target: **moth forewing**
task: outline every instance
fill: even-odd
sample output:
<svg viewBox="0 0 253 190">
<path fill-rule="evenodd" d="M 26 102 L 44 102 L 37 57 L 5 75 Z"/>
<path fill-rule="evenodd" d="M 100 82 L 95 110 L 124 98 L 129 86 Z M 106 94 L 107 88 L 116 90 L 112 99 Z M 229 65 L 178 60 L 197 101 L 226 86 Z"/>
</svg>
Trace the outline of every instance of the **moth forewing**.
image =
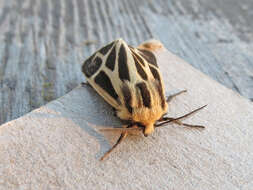
<svg viewBox="0 0 253 190">
<path fill-rule="evenodd" d="M 108 103 L 116 109 L 120 106 L 120 102 L 118 100 L 118 95 L 115 89 L 117 89 L 117 85 L 115 85 L 115 81 L 112 80 L 118 77 L 114 71 L 116 63 L 116 44 L 117 43 L 113 42 L 100 49 L 96 52 L 89 58 L 83 63 L 82 70 L 85 75 L 88 82 L 98 93 L 98 94 L 104 98 L 107 103 Z"/>
<path fill-rule="evenodd" d="M 140 50 L 127 45 L 122 39 L 119 39 L 100 49 L 84 62 L 82 69 L 88 81 L 95 90 L 110 104 L 117 110 L 118 117 L 125 120 L 132 120 L 136 122 L 149 123 L 152 119 L 152 122 L 156 120 L 157 115 L 161 115 L 163 113 L 153 114 L 159 110 L 155 108 L 162 102 L 164 108 L 165 108 L 164 93 L 160 74 L 157 65 L 158 64 L 150 63 L 140 54 Z M 145 117 L 151 118 L 145 121 L 141 120 Z M 157 68 L 153 67 L 155 64 Z M 159 111 L 165 112 L 160 109 Z"/>
</svg>

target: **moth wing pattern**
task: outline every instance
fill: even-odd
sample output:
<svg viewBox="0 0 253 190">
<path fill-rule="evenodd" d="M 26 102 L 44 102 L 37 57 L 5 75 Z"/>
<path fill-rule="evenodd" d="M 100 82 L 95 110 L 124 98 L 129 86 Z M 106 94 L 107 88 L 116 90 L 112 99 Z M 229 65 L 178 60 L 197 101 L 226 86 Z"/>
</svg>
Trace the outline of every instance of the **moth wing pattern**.
<svg viewBox="0 0 253 190">
<path fill-rule="evenodd" d="M 108 130 L 122 130 L 121 135 L 116 143 L 112 148 L 108 150 L 100 160 L 103 160 L 117 145 L 121 143 L 131 129 L 141 131 L 143 132 L 144 136 L 147 136 L 153 132 L 156 127 L 159 127 L 171 122 L 189 127 L 205 128 L 202 126 L 183 123 L 180 120 L 189 116 L 204 108 L 206 105 L 201 107 L 178 118 L 164 117 L 167 112 L 168 104 L 165 98 L 164 85 L 154 52 L 164 46 L 160 43 L 142 43 L 139 47 L 135 48 L 126 44 L 125 40 L 118 39 L 100 49 L 87 59 L 82 66 L 82 70 L 85 75 L 88 82 L 106 102 L 116 109 L 117 116 L 122 120 L 126 120 L 129 122 L 122 128 L 111 128 Z M 170 97 L 174 97 L 186 91 L 184 90 Z"/>
<path fill-rule="evenodd" d="M 116 86 L 111 79 L 112 78 L 116 78 L 115 74 L 111 71 L 105 67 L 106 63 L 109 64 L 108 58 L 111 58 L 110 62 L 115 65 L 116 58 L 116 54 L 114 60 L 113 59 L 112 54 L 110 57 L 109 54 L 111 54 L 115 47 L 115 42 L 113 42 L 100 49 L 91 56 L 86 60 L 84 62 L 82 67 L 82 71 L 85 75 L 88 82 L 97 92 L 98 94 L 104 98 L 107 103 L 108 103 L 116 109 L 120 107 L 120 103 L 118 100 L 118 95 L 116 91 L 115 90 L 115 86 Z M 97 60 L 102 60 L 98 62 Z"/>
<path fill-rule="evenodd" d="M 127 45 L 125 41 L 121 39 L 117 39 L 104 47 L 100 49 L 83 63 L 82 70 L 86 77 L 89 84 L 112 106 L 117 110 L 121 110 L 122 114 L 118 116 L 122 119 L 131 119 L 132 109 L 136 107 L 144 106 L 150 109 L 152 108 L 152 101 L 154 101 L 154 92 L 151 93 L 148 86 L 151 81 L 157 81 L 157 86 L 158 96 L 164 110 L 167 109 L 164 95 L 163 84 L 160 72 L 156 60 L 155 55 L 150 51 L 143 49 L 138 49 Z M 138 96 L 142 97 L 141 100 L 133 96 L 133 94 L 139 94 Z"/>
</svg>

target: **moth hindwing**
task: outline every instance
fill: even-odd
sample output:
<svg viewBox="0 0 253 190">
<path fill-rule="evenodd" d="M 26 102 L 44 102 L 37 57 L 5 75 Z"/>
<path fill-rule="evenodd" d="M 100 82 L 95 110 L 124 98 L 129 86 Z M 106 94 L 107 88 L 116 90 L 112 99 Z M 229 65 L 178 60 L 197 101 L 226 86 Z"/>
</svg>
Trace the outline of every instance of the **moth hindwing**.
<svg viewBox="0 0 253 190">
<path fill-rule="evenodd" d="M 144 134 L 147 135 L 154 131 L 154 123 L 162 117 L 167 112 L 167 103 L 165 99 L 163 82 L 157 63 L 155 55 L 151 51 L 135 48 L 126 44 L 122 39 L 118 39 L 100 49 L 85 61 L 82 67 L 82 70 L 86 77 L 89 84 L 112 106 L 116 109 L 117 116 L 121 119 L 129 121 L 132 123 L 138 124 L 144 128 Z"/>
</svg>

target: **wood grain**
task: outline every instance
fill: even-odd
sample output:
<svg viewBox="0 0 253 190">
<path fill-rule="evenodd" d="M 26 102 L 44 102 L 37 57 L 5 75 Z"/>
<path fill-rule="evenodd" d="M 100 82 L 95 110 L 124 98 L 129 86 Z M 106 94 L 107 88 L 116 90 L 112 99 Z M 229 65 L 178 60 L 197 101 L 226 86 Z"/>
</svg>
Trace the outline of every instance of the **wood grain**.
<svg viewBox="0 0 253 190">
<path fill-rule="evenodd" d="M 243 11 L 241 18 L 244 22 L 239 22 L 239 26 L 234 24 L 237 20 L 230 13 L 225 6 L 219 6 L 216 11 L 214 5 L 200 1 L 196 2 L 192 0 L 188 3 L 181 1 L 160 0 L 156 1 L 134 0 L 124 0 L 120 1 L 114 0 L 103 1 L 99 0 L 56 0 L 52 1 L 38 0 L 9 1 L 0 0 L 0 124 L 16 118 L 67 93 L 81 82 L 85 80 L 80 69 L 82 62 L 98 48 L 115 39 L 121 37 L 126 40 L 129 44 L 136 45 L 152 37 L 160 39 L 165 45 L 170 50 L 186 60 L 192 65 L 221 83 L 248 98 L 253 99 L 253 74 L 251 33 L 247 29 L 247 23 L 251 21 Z M 238 12 L 242 4 L 250 12 L 250 2 L 245 1 L 238 6 Z M 233 10 L 233 5 L 229 5 L 229 9 Z"/>
</svg>

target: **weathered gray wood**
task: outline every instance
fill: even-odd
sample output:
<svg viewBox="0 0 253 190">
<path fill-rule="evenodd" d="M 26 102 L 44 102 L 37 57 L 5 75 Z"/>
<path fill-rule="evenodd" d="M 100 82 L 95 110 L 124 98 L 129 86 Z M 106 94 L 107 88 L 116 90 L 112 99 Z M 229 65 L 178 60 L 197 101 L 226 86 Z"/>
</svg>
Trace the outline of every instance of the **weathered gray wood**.
<svg viewBox="0 0 253 190">
<path fill-rule="evenodd" d="M 99 161 L 100 156 L 110 148 L 110 144 L 115 142 L 119 134 L 98 132 L 98 128 L 122 125 L 114 115 L 111 107 L 102 100 L 91 87 L 78 87 L 66 95 L 16 120 L 11 121 L 0 126 L 0 189 L 180 189 L 210 190 L 225 189 L 233 189 L 250 190 L 253 185 L 253 147 L 253 104 L 249 101 L 211 79 L 171 53 L 165 51 L 157 53 L 158 62 L 163 75 L 167 91 L 178 89 L 188 89 L 187 93 L 177 97 L 169 104 L 169 116 L 178 116 L 207 103 L 208 107 L 184 122 L 206 125 L 206 130 L 189 129 L 174 125 L 158 129 L 152 135 L 147 138 L 141 135 L 135 136 L 130 136 L 103 162 Z"/>
<path fill-rule="evenodd" d="M 246 11 L 242 10 L 249 10 L 253 3 L 230 0 L 228 4 L 228 0 L 217 1 L 217 4 L 212 1 L 201 1 L 198 3 L 191 3 L 181 0 L 173 4 L 162 0 L 153 5 L 153 10 L 142 9 L 144 15 L 150 15 L 146 19 L 149 27 L 152 32 L 153 36 L 162 40 L 167 48 L 186 60 L 196 68 L 200 70 L 226 86 L 236 91 L 246 97 L 252 100 L 253 94 L 253 46 L 252 41 L 250 41 L 250 35 L 253 36 L 253 32 L 245 34 L 240 31 L 246 27 L 241 22 L 236 24 L 235 11 L 238 19 L 238 14 Z M 245 13 L 244 16 L 245 21 L 249 19 Z M 249 25 L 253 25 L 253 22 L 248 22 Z M 239 24 L 239 31 L 236 30 Z M 164 13 L 159 15 L 157 12 Z"/>
<path fill-rule="evenodd" d="M 200 70 L 226 86 L 238 92 L 249 99 L 253 99 L 252 42 L 252 32 L 246 28 L 251 26 L 250 11 L 251 2 L 245 0 L 239 4 L 235 0 L 228 6 L 227 0 L 217 3 L 210 3 L 203 1 L 184 1 L 158 0 L 154 1 L 138 0 L 110 0 L 106 1 L 98 0 L 56 0 L 52 1 L 40 0 L 32 0 L 14 1 L 0 0 L 0 124 L 15 118 L 65 94 L 79 84 L 84 78 L 80 70 L 83 60 L 98 48 L 116 38 L 121 37 L 130 44 L 135 45 L 151 37 L 155 37 L 162 40 L 167 48 L 183 58 Z M 240 22 L 237 22 L 237 17 L 231 16 L 233 12 L 226 9 L 234 10 L 240 12 Z"/>
</svg>

